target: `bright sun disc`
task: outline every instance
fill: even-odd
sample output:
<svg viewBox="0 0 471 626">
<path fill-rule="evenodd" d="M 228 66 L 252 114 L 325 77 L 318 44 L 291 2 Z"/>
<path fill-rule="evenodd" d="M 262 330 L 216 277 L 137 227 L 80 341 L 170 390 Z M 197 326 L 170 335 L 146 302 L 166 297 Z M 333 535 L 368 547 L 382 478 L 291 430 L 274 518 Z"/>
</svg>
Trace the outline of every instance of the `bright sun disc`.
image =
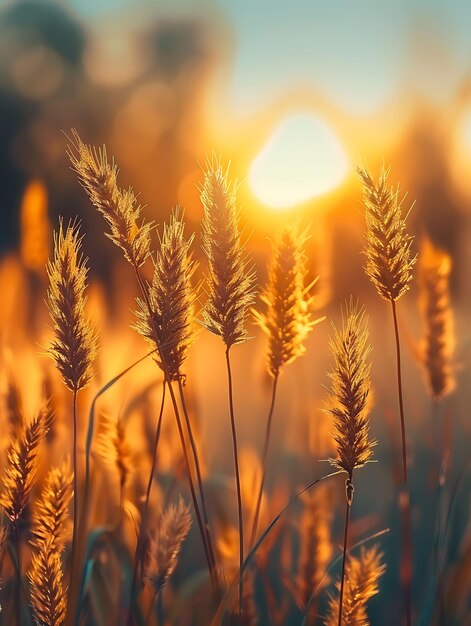
<svg viewBox="0 0 471 626">
<path fill-rule="evenodd" d="M 263 203 L 277 210 L 287 209 L 323 194 L 337 187 L 344 179 L 348 171 L 348 164 L 345 152 L 331 128 L 324 120 L 309 114 L 296 114 L 286 119 L 278 126 L 269 140 L 255 158 L 249 172 L 249 182 L 255 196 Z"/>
</svg>

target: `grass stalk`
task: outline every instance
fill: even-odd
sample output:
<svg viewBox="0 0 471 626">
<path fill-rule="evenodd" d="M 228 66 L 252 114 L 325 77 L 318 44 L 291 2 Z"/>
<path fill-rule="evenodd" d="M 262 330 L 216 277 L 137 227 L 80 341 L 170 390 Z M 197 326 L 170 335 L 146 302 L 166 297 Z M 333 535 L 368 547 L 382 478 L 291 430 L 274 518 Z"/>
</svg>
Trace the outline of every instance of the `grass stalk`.
<svg viewBox="0 0 471 626">
<path fill-rule="evenodd" d="M 250 547 L 252 547 L 256 539 L 264 487 L 266 476 L 268 451 L 271 435 L 272 420 L 273 416 L 276 398 L 277 385 L 279 377 L 279 373 L 277 373 L 273 379 L 271 401 L 266 426 L 265 437 L 262 455 L 262 475 L 256 502 L 256 506 L 250 542 Z"/>
<path fill-rule="evenodd" d="M 400 416 L 401 434 L 402 458 L 402 473 L 403 483 L 399 497 L 399 501 L 401 517 L 402 538 L 401 580 L 403 589 L 404 617 L 405 626 L 411 626 L 411 577 L 412 573 L 411 554 L 412 545 L 411 538 L 410 505 L 410 498 L 408 482 L 408 475 L 405 418 L 404 411 L 400 338 L 397 315 L 397 309 L 395 300 L 391 300 L 395 338 L 396 352 L 397 378 L 397 384 Z"/>
<path fill-rule="evenodd" d="M 240 573 L 239 592 L 239 615 L 242 615 L 243 603 L 243 574 L 244 552 L 244 538 L 243 515 L 240 476 L 238 450 L 237 435 L 235 419 L 233 396 L 233 386 L 231 365 L 230 358 L 230 347 L 227 347 L 225 353 L 228 382 L 229 406 L 230 412 L 231 430 L 233 449 L 236 487 L 237 496 L 238 518 L 239 542 L 239 569 Z"/>
<path fill-rule="evenodd" d="M 216 566 L 215 554 L 212 541 L 206 503 L 198 452 L 192 426 L 187 407 L 182 381 L 179 377 L 178 384 L 180 398 L 186 425 L 189 436 L 196 473 L 204 523 L 207 541 L 208 549 L 212 564 L 214 569 Z"/>
<path fill-rule="evenodd" d="M 351 495 L 353 492 L 353 486 L 351 481 L 351 477 L 350 475 L 346 482 L 346 490 L 347 494 L 346 503 L 346 511 L 344 529 L 343 551 L 342 558 L 342 563 L 340 583 L 339 602 L 339 611 L 338 626 L 342 625 L 343 599 L 345 582 L 346 556 L 347 556 L 350 515 L 352 500 Z"/>
</svg>

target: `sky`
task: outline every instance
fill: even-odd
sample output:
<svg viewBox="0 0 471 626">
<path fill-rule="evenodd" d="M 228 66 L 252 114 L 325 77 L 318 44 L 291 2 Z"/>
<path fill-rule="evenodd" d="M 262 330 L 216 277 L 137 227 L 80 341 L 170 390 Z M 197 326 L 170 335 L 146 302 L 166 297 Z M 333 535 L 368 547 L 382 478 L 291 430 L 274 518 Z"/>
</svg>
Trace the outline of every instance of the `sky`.
<svg viewBox="0 0 471 626">
<path fill-rule="evenodd" d="M 203 13 L 223 16 L 233 34 L 234 46 L 232 68 L 228 68 L 229 78 L 229 96 L 234 110 L 250 114 L 290 88 L 311 87 L 334 104 L 359 114 L 369 114 L 383 104 L 408 81 L 438 98 L 445 97 L 471 69 L 471 3 L 467 0 L 343 0 L 332 1 L 304 0 L 127 0 L 69 0 L 70 5 L 83 16 L 95 22 L 121 10 L 123 16 L 133 14 L 134 20 L 150 11 Z"/>
</svg>

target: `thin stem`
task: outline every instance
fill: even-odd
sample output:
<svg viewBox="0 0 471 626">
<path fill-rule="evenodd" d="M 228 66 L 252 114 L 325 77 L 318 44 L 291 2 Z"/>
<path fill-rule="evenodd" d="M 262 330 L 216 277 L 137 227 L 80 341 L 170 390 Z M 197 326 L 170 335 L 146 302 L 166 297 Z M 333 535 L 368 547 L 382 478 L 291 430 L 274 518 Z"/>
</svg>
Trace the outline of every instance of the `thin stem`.
<svg viewBox="0 0 471 626">
<path fill-rule="evenodd" d="M 167 382 L 171 398 L 185 460 L 188 480 L 191 494 L 200 532 L 202 538 L 205 555 L 214 589 L 217 594 L 218 585 L 211 563 L 207 542 L 198 502 L 194 488 L 187 448 L 184 436 L 179 412 L 172 384 L 168 373 L 168 369 L 159 346 L 158 333 L 154 321 L 149 293 L 145 283 L 141 276 L 139 268 L 135 263 L 134 268 L 137 281 L 148 311 L 154 337 L 154 341 L 159 355 L 162 369 L 164 373 L 164 378 Z"/>
<path fill-rule="evenodd" d="M 350 515 L 352 500 L 352 488 L 351 477 L 349 477 L 346 482 L 346 490 L 347 494 L 346 503 L 346 509 L 344 533 L 343 549 L 342 564 L 340 585 L 339 604 L 339 613 L 338 626 L 341 626 L 342 622 L 343 603 L 344 587 L 345 579 L 346 559 L 348 544 L 348 536 Z"/>
<path fill-rule="evenodd" d="M 148 514 L 150 497 L 156 466 L 157 454 L 161 431 L 166 393 L 166 384 L 164 380 L 162 388 L 162 393 L 160 410 L 155 433 L 152 461 L 146 492 L 144 507 L 142 513 L 142 520 L 139 531 L 136 547 L 134 559 L 130 596 L 130 610 L 132 613 L 132 605 L 137 583 L 138 571 L 143 558 L 143 549 L 145 544 L 145 540 L 148 521 Z"/>
<path fill-rule="evenodd" d="M 206 503 L 201 472 L 198 451 L 189 414 L 187 408 L 182 381 L 179 377 L 178 382 L 179 392 L 185 420 L 189 436 L 196 472 L 200 497 L 201 501 L 203 517 L 204 521 L 209 554 L 211 559 L 213 568 L 216 566 L 215 555 L 212 542 Z"/>
<path fill-rule="evenodd" d="M 69 594 L 69 603 L 71 598 L 72 591 L 75 587 L 74 582 L 74 577 L 76 565 L 77 553 L 78 521 L 78 509 L 79 505 L 78 496 L 78 468 L 77 433 L 78 429 L 77 420 L 77 397 L 78 393 L 76 389 L 73 392 L 73 477 L 73 531 L 71 557 L 70 570 L 70 586 L 71 594 Z"/>
<path fill-rule="evenodd" d="M 168 382 L 168 387 L 170 393 L 180 439 L 184 457 L 188 481 L 193 502 L 198 525 L 203 543 L 206 560 L 209 572 L 215 590 L 217 593 L 217 583 L 213 569 L 211 565 L 211 560 L 208 549 L 205 530 L 195 489 L 191 469 L 187 446 L 176 399 L 172 384 Z"/>
<path fill-rule="evenodd" d="M 270 441 L 272 421 L 274 410 L 279 373 L 278 371 L 273 380 L 271 402 L 266 425 L 265 437 L 262 455 L 262 476 L 256 502 L 256 506 L 250 543 L 250 547 L 252 547 L 255 541 L 257 533 L 264 487 L 266 475 L 268 450 Z"/>
<path fill-rule="evenodd" d="M 230 359 L 230 347 L 227 346 L 225 353 L 228 381 L 229 403 L 231 427 L 234 460 L 236 488 L 237 494 L 238 516 L 239 538 L 239 569 L 241 573 L 239 587 L 239 614 L 242 614 L 243 600 L 243 579 L 242 572 L 244 560 L 244 539 L 243 516 L 240 477 L 238 451 L 236 426 L 235 421 L 233 395 L 233 387 L 231 366 Z"/>
<path fill-rule="evenodd" d="M 407 462 L 407 455 L 406 438 L 405 421 L 403 400 L 402 377 L 401 354 L 400 342 L 396 306 L 396 302 L 391 299 L 394 326 L 396 349 L 397 375 L 397 382 L 400 414 L 401 434 L 403 481 L 406 485 L 408 481 Z"/>
<path fill-rule="evenodd" d="M 405 611 L 405 622 L 406 626 L 411 626 L 411 580 L 412 572 L 411 547 L 410 494 L 409 496 L 406 437 L 403 396 L 401 354 L 400 341 L 396 306 L 396 302 L 391 299 L 396 348 L 397 380 L 401 428 L 403 485 L 399 497 L 399 504 L 402 521 L 402 544 L 401 577 L 403 589 L 403 599 Z"/>
<path fill-rule="evenodd" d="M 19 519 L 14 524 L 14 539 L 16 559 L 16 585 L 15 589 L 16 611 L 17 626 L 21 626 L 21 588 L 22 584 L 21 561 L 21 547 L 19 525 Z"/>
</svg>

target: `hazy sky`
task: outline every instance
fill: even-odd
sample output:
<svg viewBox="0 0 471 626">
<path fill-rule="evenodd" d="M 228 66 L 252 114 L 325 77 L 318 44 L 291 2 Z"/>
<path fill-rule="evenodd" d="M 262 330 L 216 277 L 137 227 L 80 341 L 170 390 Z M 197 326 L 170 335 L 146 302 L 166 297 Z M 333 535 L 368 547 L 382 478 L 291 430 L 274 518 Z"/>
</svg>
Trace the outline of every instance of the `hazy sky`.
<svg viewBox="0 0 471 626">
<path fill-rule="evenodd" d="M 471 0 L 182 0 L 69 0 L 63 2 L 95 24 L 112 12 L 115 16 L 121 12 L 123 18 L 132 12 L 135 24 L 140 12 L 144 17 L 150 11 L 211 12 L 222 15 L 234 33 L 235 53 L 234 66 L 229 68 L 231 105 L 242 113 L 264 106 L 279 93 L 302 84 L 315 88 L 335 104 L 357 113 L 368 113 L 384 102 L 405 83 L 429 91 L 431 96 L 445 98 L 471 70 Z"/>
</svg>

